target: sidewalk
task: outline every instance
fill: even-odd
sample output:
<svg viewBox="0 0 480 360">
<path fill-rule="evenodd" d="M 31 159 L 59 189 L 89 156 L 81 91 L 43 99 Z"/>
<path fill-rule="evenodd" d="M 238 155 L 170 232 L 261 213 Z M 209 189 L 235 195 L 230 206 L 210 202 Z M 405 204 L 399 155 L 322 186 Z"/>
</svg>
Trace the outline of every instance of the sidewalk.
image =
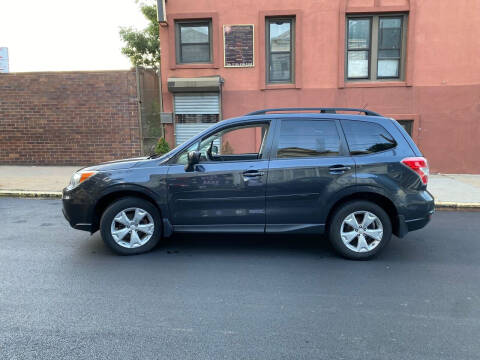
<svg viewBox="0 0 480 360">
<path fill-rule="evenodd" d="M 436 203 L 457 203 L 472 204 L 476 203 L 480 209 L 480 175 L 460 174 L 437 174 L 432 176 L 431 174 L 427 189 L 434 195 Z"/>
<path fill-rule="evenodd" d="M 67 186 L 73 173 L 83 166 L 0 166 L 0 196 L 4 196 L 39 197 L 60 197 L 62 189 Z"/>
<path fill-rule="evenodd" d="M 61 191 L 68 183 L 72 174 L 82 166 L 0 166 L 0 195 L 40 197 L 59 197 Z M 431 175 L 428 186 L 428 190 L 434 195 L 437 205 L 448 208 L 464 207 L 469 208 L 480 208 L 480 175 L 454 174 L 439 174 L 435 175 Z"/>
</svg>

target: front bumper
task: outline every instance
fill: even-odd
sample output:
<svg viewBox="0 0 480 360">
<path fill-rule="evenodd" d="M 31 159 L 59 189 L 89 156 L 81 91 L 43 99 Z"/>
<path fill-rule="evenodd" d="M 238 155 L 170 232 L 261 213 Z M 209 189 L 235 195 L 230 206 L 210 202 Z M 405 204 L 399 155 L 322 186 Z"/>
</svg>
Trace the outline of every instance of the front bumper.
<svg viewBox="0 0 480 360">
<path fill-rule="evenodd" d="M 80 191 L 70 190 L 66 188 L 62 191 L 62 211 L 65 218 L 69 223 L 71 227 L 80 230 L 92 232 L 93 228 L 92 224 L 93 214 L 93 206 L 89 196 L 87 196 Z"/>
</svg>

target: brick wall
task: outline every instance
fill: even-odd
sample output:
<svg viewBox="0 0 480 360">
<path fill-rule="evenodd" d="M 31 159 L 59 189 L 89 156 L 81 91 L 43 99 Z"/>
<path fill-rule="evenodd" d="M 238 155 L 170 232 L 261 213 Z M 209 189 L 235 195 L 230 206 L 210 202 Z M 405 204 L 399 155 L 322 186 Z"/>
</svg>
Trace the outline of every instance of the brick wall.
<svg viewBox="0 0 480 360">
<path fill-rule="evenodd" d="M 141 152 L 135 71 L 106 71 L 102 72 L 57 72 L 0 74 L 0 164 L 73 165 L 86 165 L 121 158 L 139 156 Z"/>
</svg>

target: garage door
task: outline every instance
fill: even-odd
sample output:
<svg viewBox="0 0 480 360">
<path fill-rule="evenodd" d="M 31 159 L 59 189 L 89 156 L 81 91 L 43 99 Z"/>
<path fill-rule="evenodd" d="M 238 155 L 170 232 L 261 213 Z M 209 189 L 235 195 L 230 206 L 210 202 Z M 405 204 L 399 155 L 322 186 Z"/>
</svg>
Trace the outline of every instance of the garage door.
<svg viewBox="0 0 480 360">
<path fill-rule="evenodd" d="M 174 97 L 175 121 L 175 129 L 176 145 L 178 146 L 192 137 L 219 121 L 220 107 L 219 93 L 202 93 L 200 94 L 176 94 Z"/>
</svg>

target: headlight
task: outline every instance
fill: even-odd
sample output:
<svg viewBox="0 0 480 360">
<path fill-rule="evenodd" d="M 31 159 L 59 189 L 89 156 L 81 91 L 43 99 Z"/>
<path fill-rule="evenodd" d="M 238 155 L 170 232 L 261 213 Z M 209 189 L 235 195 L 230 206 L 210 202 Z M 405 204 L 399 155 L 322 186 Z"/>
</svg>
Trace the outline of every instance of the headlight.
<svg viewBox="0 0 480 360">
<path fill-rule="evenodd" d="M 69 188 L 72 189 L 76 187 L 81 183 L 85 181 L 94 175 L 97 174 L 97 171 L 80 171 L 73 174 L 70 181 Z"/>
</svg>

